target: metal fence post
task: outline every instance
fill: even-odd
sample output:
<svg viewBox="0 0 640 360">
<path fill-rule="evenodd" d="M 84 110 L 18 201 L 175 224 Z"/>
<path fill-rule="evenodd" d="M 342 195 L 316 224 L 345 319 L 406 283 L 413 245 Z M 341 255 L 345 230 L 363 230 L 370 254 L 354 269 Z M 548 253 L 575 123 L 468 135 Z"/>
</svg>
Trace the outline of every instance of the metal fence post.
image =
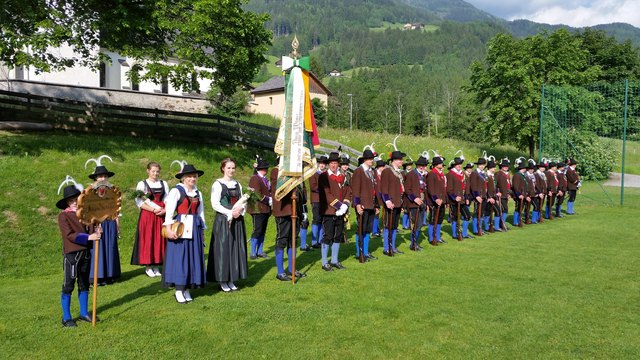
<svg viewBox="0 0 640 360">
<path fill-rule="evenodd" d="M 624 121 L 623 134 L 622 155 L 621 178 L 621 186 L 620 201 L 620 205 L 623 205 L 624 199 L 624 185 L 625 169 L 626 147 L 626 137 L 628 121 L 628 78 L 625 81 L 625 89 L 624 112 Z"/>
<path fill-rule="evenodd" d="M 539 125 L 540 128 L 539 133 L 539 151 L 538 160 L 542 159 L 543 136 L 543 126 L 544 106 L 545 88 L 544 84 L 542 85 L 541 98 L 540 118 Z"/>
</svg>

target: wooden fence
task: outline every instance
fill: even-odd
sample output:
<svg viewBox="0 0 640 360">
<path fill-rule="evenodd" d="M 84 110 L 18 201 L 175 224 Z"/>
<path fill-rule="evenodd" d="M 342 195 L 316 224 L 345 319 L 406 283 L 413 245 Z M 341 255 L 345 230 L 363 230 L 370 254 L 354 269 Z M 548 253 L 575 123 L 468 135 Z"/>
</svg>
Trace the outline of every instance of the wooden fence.
<svg viewBox="0 0 640 360">
<path fill-rule="evenodd" d="M 53 128 L 80 132 L 103 133 L 155 138 L 171 139 L 212 144 L 237 144 L 267 150 L 273 149 L 277 135 L 278 128 L 253 123 L 219 115 L 194 113 L 86 102 L 10 91 L 0 90 L 0 121 L 7 122 L 17 121 L 50 124 Z M 316 152 L 323 154 L 335 151 L 340 147 L 344 153 L 349 155 L 352 167 L 357 166 L 357 160 L 361 152 L 331 140 L 321 139 L 321 144 Z"/>
</svg>

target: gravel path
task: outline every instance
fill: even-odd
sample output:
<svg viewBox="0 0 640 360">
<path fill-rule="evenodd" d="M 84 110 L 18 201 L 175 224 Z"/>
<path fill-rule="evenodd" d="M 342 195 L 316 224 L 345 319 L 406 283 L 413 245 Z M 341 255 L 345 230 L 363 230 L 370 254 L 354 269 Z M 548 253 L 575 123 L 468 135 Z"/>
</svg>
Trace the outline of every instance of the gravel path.
<svg viewBox="0 0 640 360">
<path fill-rule="evenodd" d="M 628 187 L 640 188 L 640 175 L 625 174 L 624 184 L 625 188 Z M 619 187 L 621 183 L 621 173 L 611 173 L 609 178 L 604 184 L 604 186 L 615 186 Z"/>
</svg>

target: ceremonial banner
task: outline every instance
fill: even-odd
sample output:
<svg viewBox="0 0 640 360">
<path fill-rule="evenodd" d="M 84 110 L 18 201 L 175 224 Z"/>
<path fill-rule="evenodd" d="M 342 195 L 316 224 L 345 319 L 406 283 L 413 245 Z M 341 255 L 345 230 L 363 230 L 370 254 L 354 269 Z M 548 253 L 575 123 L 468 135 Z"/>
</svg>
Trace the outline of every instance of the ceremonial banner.
<svg viewBox="0 0 640 360">
<path fill-rule="evenodd" d="M 314 146 L 319 144 L 319 140 L 309 93 L 309 58 L 293 59 L 289 57 L 282 57 L 282 64 L 283 70 L 288 72 L 285 77 L 285 108 L 274 150 L 280 156 L 278 180 L 277 179 L 275 198 L 279 201 L 297 186 L 313 175 L 317 170 L 317 162 L 315 156 Z"/>
</svg>

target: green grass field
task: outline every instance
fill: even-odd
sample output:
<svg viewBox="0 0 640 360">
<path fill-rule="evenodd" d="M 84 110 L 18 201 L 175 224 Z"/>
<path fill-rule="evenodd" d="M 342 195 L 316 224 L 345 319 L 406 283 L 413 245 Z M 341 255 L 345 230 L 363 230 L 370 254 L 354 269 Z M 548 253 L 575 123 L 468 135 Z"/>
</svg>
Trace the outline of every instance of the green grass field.
<svg viewBox="0 0 640 360">
<path fill-rule="evenodd" d="M 119 137 L 72 136 L 58 132 L 42 134 L 0 134 L 0 212 L 0 292 L 3 296 L 0 323 L 2 358 L 48 359 L 53 358 L 193 358 L 338 359 L 365 358 L 386 359 L 465 358 L 484 359 L 543 358 L 554 359 L 583 358 L 636 359 L 640 353 L 640 246 L 639 241 L 640 189 L 628 189 L 625 208 L 603 205 L 605 198 L 597 185 L 586 183 L 576 201 L 578 215 L 461 242 L 449 240 L 448 244 L 416 253 L 408 251 L 409 232 L 400 231 L 400 249 L 407 252 L 393 258 L 383 257 L 381 239 L 371 241 L 378 260 L 360 265 L 354 257 L 354 242 L 341 247 L 341 260 L 348 270 L 326 273 L 320 269 L 320 251 L 298 254 L 299 269 L 309 274 L 294 286 L 277 281 L 273 254 L 274 222 L 270 222 L 267 242 L 270 259 L 250 261 L 249 278 L 239 283 L 241 291 L 223 294 L 213 285 L 193 292 L 194 302 L 178 306 L 171 290 L 161 288 L 158 278 L 146 278 L 141 267 L 129 266 L 137 213 L 130 195 L 137 181 L 143 178 L 146 161 L 153 159 L 164 164 L 163 178 L 169 180 L 176 171 L 167 167 L 173 159 L 185 159 L 206 171 L 199 184 L 207 199 L 221 159 L 232 154 L 239 162 L 238 179 L 245 184 L 251 172 L 252 151 L 233 147 L 222 148 Z M 117 174 L 112 182 L 125 190 L 120 245 L 123 278 L 113 285 L 99 288 L 98 313 L 102 320 L 95 329 L 82 322 L 77 329 L 63 329 L 60 324 L 61 242 L 56 223 L 56 189 L 67 173 L 87 184 L 89 171 L 82 169 L 87 158 L 107 153 L 116 161 L 106 166 Z M 445 140 L 427 139 L 447 156 L 452 156 Z M 213 221 L 213 210 L 207 205 L 206 219 L 209 227 Z M 330 129 L 320 136 L 342 141 Z M 71 310 L 77 315 L 77 302 L 74 295 Z M 412 151 L 424 145 L 405 144 Z M 360 140 L 354 139 L 348 144 L 358 148 Z"/>
</svg>

